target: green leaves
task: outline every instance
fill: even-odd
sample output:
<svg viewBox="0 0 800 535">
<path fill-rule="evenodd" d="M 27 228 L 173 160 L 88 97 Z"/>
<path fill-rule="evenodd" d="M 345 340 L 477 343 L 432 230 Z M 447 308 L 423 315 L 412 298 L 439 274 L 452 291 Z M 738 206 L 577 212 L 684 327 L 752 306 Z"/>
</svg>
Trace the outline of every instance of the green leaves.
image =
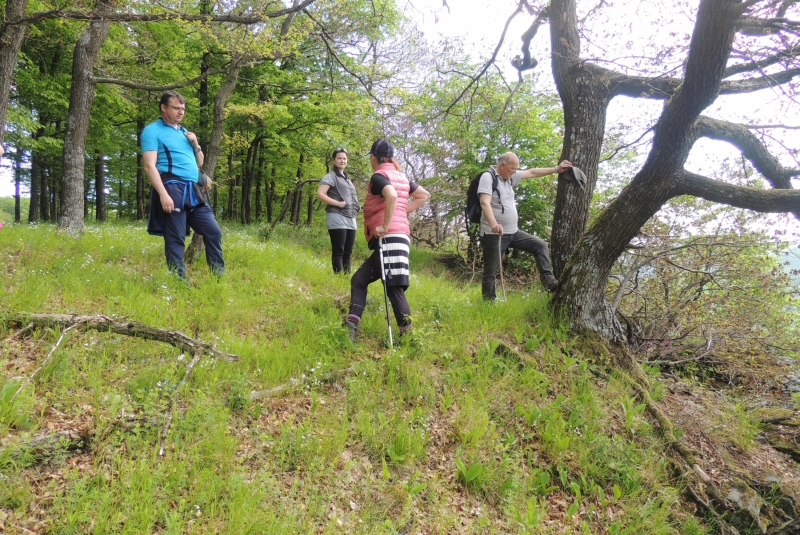
<svg viewBox="0 0 800 535">
<path fill-rule="evenodd" d="M 475 488 L 486 471 L 486 470 L 483 464 L 479 463 L 473 463 L 468 466 L 464 464 L 464 462 L 459 459 L 455 459 L 455 463 L 457 467 L 459 481 L 468 488 Z"/>
</svg>

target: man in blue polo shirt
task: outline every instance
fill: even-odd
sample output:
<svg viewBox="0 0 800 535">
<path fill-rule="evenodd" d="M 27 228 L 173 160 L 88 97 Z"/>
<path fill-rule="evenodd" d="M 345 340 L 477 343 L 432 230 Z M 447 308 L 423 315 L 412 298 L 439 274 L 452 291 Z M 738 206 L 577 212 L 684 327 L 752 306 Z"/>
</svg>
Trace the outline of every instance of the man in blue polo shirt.
<svg viewBox="0 0 800 535">
<path fill-rule="evenodd" d="M 198 185 L 199 167 L 204 163 L 204 156 L 195 134 L 180 126 L 185 114 L 185 97 L 174 91 L 166 91 L 160 99 L 161 118 L 145 127 L 141 135 L 141 145 L 145 171 L 152 186 L 148 230 L 150 234 L 163 236 L 165 241 L 165 255 L 168 268 L 182 278 L 186 277 L 183 257 L 188 226 L 203 237 L 208 265 L 214 274 L 220 275 L 225 271 L 221 245 L 221 230 L 207 201 L 206 193 L 211 184 Z"/>
</svg>

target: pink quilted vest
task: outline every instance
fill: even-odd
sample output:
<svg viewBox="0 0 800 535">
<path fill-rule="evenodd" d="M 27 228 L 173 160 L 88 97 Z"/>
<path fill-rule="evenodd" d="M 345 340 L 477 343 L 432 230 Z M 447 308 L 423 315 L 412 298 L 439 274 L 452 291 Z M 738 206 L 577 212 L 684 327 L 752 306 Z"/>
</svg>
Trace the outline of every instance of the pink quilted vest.
<svg viewBox="0 0 800 535">
<path fill-rule="evenodd" d="M 394 163 L 383 163 L 373 172 L 385 176 L 391 183 L 397 193 L 397 202 L 387 234 L 404 234 L 410 237 L 410 227 L 407 215 L 407 208 L 410 190 L 410 184 L 405 174 L 395 168 Z M 374 229 L 383 224 L 384 218 L 385 199 L 380 195 L 373 195 L 370 187 L 367 194 L 363 209 L 364 210 L 365 232 L 367 242 L 374 237 Z"/>
</svg>

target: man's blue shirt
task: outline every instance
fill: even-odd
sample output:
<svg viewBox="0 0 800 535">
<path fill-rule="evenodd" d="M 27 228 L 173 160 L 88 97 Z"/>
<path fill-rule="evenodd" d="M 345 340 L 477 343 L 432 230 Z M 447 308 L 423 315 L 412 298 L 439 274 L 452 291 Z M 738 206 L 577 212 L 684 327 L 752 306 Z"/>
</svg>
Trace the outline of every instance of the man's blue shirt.
<svg viewBox="0 0 800 535">
<path fill-rule="evenodd" d="M 185 180 L 196 182 L 198 178 L 198 166 L 193 147 L 184 134 L 188 131 L 180 125 L 176 128 L 165 123 L 162 118 L 144 127 L 141 136 L 141 146 L 142 152 L 157 151 L 156 167 L 160 173 L 169 172 Z"/>
</svg>

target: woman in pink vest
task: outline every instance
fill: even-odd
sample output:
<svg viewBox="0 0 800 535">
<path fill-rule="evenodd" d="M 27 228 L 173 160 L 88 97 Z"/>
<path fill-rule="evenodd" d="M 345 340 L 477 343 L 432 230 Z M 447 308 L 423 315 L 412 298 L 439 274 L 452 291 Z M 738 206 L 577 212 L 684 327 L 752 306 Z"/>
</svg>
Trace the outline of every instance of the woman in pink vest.
<svg viewBox="0 0 800 535">
<path fill-rule="evenodd" d="M 349 329 L 351 340 L 355 339 L 366 303 L 368 285 L 381 279 L 381 263 L 378 242 L 381 238 L 387 292 L 401 334 L 411 329 L 410 310 L 405 294 L 410 282 L 409 271 L 410 227 L 407 215 L 414 211 L 427 201 L 430 195 L 425 189 L 407 178 L 394 158 L 394 146 L 385 138 L 374 142 L 369 152 L 371 165 L 374 173 L 371 178 L 364 206 L 364 226 L 368 247 L 374 252 L 351 277 L 351 304 L 345 323 Z"/>
</svg>

